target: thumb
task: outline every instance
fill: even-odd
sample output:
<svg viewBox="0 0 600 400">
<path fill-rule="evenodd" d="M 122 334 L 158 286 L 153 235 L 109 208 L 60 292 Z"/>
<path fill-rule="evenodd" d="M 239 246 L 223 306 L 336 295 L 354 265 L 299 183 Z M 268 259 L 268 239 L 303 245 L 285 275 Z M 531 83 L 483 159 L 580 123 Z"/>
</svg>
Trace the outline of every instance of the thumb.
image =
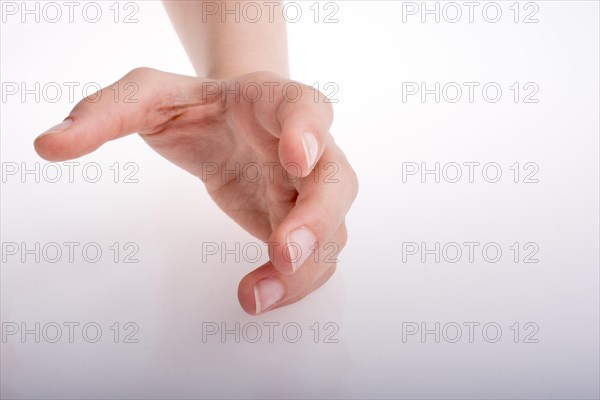
<svg viewBox="0 0 600 400">
<path fill-rule="evenodd" d="M 177 103 L 202 102 L 203 98 L 201 81 L 195 78 L 167 73 L 147 68 L 138 68 L 125 75 L 122 79 L 79 102 L 64 121 L 37 137 L 34 143 L 35 150 L 43 158 L 50 161 L 62 161 L 83 156 L 95 150 L 107 141 L 116 139 L 132 133 L 145 131 L 151 132 L 183 112 L 181 107 L 177 107 Z"/>
</svg>

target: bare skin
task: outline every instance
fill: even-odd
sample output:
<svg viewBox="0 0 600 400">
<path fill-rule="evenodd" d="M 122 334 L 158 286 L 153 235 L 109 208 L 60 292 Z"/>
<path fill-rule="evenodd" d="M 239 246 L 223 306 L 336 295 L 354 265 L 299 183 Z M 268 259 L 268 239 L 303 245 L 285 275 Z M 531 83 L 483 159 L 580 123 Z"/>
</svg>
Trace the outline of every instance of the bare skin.
<svg viewBox="0 0 600 400">
<path fill-rule="evenodd" d="M 139 89 L 135 103 L 125 102 L 126 90 L 118 90 L 122 97 L 115 102 L 113 85 L 100 97 L 100 101 L 82 100 L 72 111 L 64 123 L 47 131 L 35 140 L 35 149 L 43 158 L 53 161 L 62 161 L 79 157 L 91 152 L 106 142 L 136 132 L 158 153 L 204 181 L 210 195 L 219 206 L 243 228 L 261 240 L 270 243 L 270 261 L 250 273 L 241 280 L 238 291 L 239 301 L 245 311 L 251 314 L 259 314 L 297 301 L 321 286 L 335 272 L 336 264 L 326 257 L 332 247 L 336 255 L 344 247 L 347 237 L 344 219 L 357 193 L 358 185 L 356 175 L 329 132 L 333 117 L 333 111 L 325 96 L 304 85 L 297 84 L 302 94 L 291 102 L 280 89 L 291 81 L 272 72 L 257 72 L 223 80 L 204 79 L 177 75 L 143 68 L 134 70 L 117 82 L 120 87 L 134 83 Z M 260 181 L 221 173 L 233 170 L 236 162 L 241 169 L 250 164 L 261 167 Z M 245 96 L 225 95 L 222 89 L 234 87 L 251 88 Z M 252 87 L 276 87 L 272 97 L 263 92 L 259 97 Z M 335 181 L 324 179 L 331 164 L 336 168 Z"/>
</svg>

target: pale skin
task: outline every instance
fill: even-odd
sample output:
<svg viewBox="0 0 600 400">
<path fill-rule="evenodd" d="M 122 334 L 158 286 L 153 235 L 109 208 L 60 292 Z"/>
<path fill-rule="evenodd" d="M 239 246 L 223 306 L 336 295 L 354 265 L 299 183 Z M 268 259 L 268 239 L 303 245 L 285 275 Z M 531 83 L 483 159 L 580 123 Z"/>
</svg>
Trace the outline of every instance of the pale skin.
<svg viewBox="0 0 600 400">
<path fill-rule="evenodd" d="M 136 132 L 158 153 L 204 181 L 209 194 L 222 210 L 245 230 L 269 245 L 269 261 L 241 279 L 238 290 L 238 298 L 243 309 L 250 314 L 260 314 L 298 301 L 324 284 L 336 270 L 335 258 L 346 244 L 347 234 L 344 219 L 357 194 L 358 186 L 356 174 L 329 132 L 333 119 L 333 111 L 325 96 L 309 87 L 298 83 L 302 95 L 291 99 L 280 89 L 289 83 L 285 23 L 280 13 L 275 12 L 273 23 L 266 17 L 255 23 L 229 21 L 221 22 L 220 16 L 203 19 L 202 1 L 167 1 L 165 6 L 199 77 L 190 77 L 141 68 L 131 71 L 115 84 L 124 90 L 116 91 L 114 85 L 104 89 L 99 101 L 91 101 L 94 95 L 81 101 L 64 121 L 38 137 L 34 144 L 39 155 L 50 161 L 63 161 L 80 157 L 93 151 L 106 142 Z M 222 174 L 222 169 L 235 170 L 236 163 L 241 169 L 250 164 L 264 168 L 260 180 L 239 178 L 231 174 Z M 249 89 L 243 96 L 228 95 L 236 86 Z M 134 102 L 126 101 L 132 84 L 138 89 Z M 265 88 L 261 96 L 253 88 Z"/>
</svg>

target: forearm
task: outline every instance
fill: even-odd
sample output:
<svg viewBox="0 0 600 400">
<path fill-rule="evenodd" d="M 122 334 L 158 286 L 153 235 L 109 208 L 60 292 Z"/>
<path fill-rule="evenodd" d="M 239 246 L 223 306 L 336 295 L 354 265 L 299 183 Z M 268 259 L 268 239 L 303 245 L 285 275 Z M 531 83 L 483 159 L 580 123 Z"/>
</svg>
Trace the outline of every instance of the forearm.
<svg viewBox="0 0 600 400">
<path fill-rule="evenodd" d="M 213 78 L 224 78 L 251 72 L 264 70 L 275 72 L 285 77 L 289 77 L 286 26 L 282 15 L 280 2 L 270 2 L 270 7 L 260 2 L 253 3 L 261 7 L 261 16 L 256 22 L 252 22 L 241 13 L 243 2 L 239 1 L 216 2 L 212 1 L 181 1 L 163 0 L 164 5 L 198 75 Z M 236 15 L 222 13 L 224 7 L 233 12 L 236 8 L 236 3 L 240 22 L 236 22 Z M 252 18 L 256 15 L 253 11 Z"/>
</svg>

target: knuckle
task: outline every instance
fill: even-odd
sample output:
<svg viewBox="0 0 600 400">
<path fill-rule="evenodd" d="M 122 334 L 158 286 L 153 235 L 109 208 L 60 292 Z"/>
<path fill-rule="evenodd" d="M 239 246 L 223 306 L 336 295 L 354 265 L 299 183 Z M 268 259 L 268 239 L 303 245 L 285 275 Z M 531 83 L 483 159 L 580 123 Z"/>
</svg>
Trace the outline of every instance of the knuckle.
<svg viewBox="0 0 600 400">
<path fill-rule="evenodd" d="M 345 223 L 341 226 L 340 230 L 339 249 L 340 252 L 347 244 L 348 240 L 348 234 L 347 229 Z"/>
<path fill-rule="evenodd" d="M 334 109 L 332 100 L 331 100 L 326 96 L 324 96 L 324 100 L 323 104 L 324 104 L 327 110 L 327 115 L 332 119 L 333 119 L 334 113 Z"/>
<path fill-rule="evenodd" d="M 350 167 L 350 186 L 352 190 L 352 200 L 356 199 L 356 196 L 358 196 L 358 191 L 360 187 L 360 185 L 358 182 L 358 176 L 352 167 Z"/>
<path fill-rule="evenodd" d="M 132 70 L 125 75 L 126 80 L 127 79 L 134 80 L 134 81 L 141 80 L 150 76 L 154 75 L 157 71 L 157 70 L 147 67 L 137 67 Z"/>
<path fill-rule="evenodd" d="M 333 105 L 334 101 L 331 99 L 321 91 L 312 86 L 309 86 L 303 83 L 303 89 L 307 89 L 311 99 L 322 106 L 327 112 L 327 116 L 333 117 L 333 109 L 334 111 Z"/>
<path fill-rule="evenodd" d="M 359 183 L 358 176 L 355 170 L 348 164 L 348 168 L 349 186 L 351 190 L 352 200 L 356 199 L 357 196 L 359 191 Z"/>
</svg>

